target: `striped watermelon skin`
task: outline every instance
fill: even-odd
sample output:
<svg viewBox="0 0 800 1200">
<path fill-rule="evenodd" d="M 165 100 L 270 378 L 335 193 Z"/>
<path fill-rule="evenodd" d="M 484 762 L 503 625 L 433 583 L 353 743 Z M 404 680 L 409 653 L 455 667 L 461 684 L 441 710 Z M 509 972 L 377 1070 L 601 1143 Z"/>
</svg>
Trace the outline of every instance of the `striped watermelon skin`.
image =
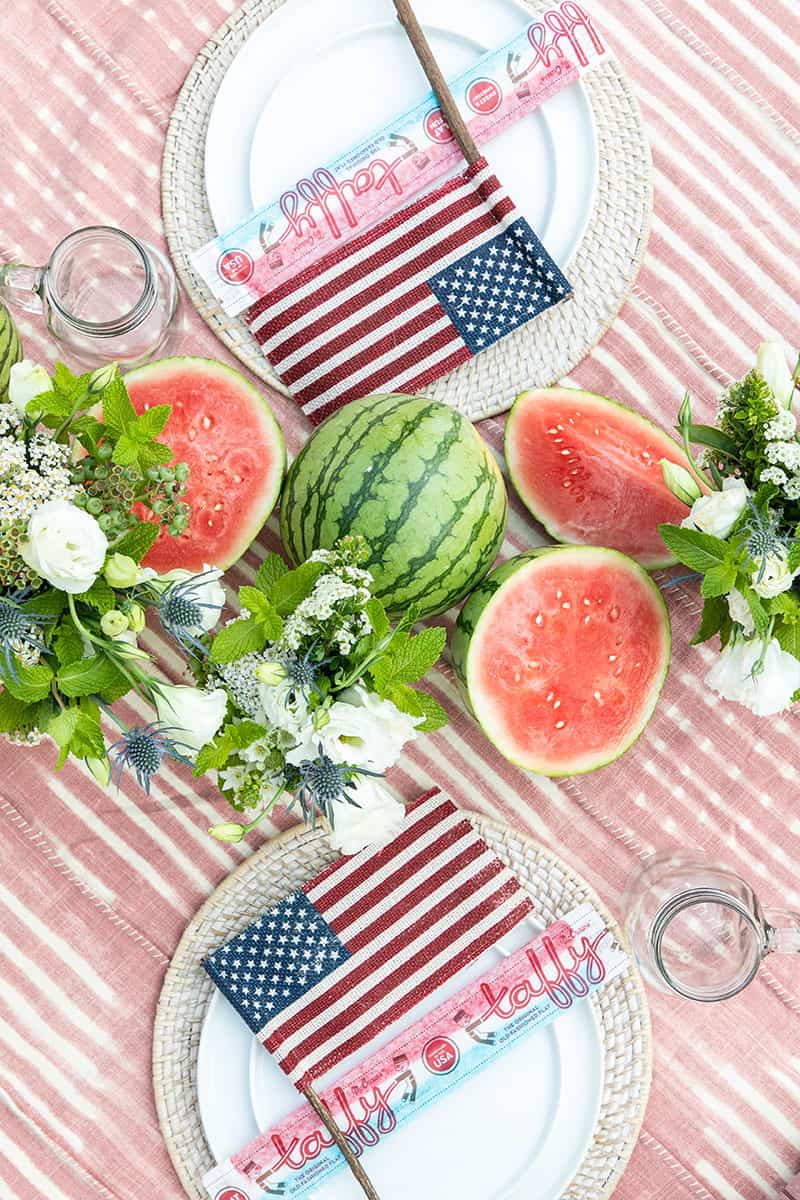
<svg viewBox="0 0 800 1200">
<path fill-rule="evenodd" d="M 371 550 L 366 566 L 375 577 L 375 593 L 391 612 L 398 612 L 417 602 L 424 617 L 444 612 L 475 587 L 488 572 L 503 541 L 507 516 L 507 495 L 501 473 L 487 446 L 468 420 L 457 411 L 425 397 L 394 394 L 366 397 L 352 402 L 329 417 L 312 436 L 291 467 L 285 485 L 281 510 L 281 537 L 294 563 L 303 562 L 315 548 L 330 548 L 337 539 L 349 533 L 363 534 Z"/>
<path fill-rule="evenodd" d="M 5 401 L 8 395 L 8 389 L 11 367 L 23 358 L 22 344 L 14 322 L 8 310 L 0 303 L 0 402 Z"/>
</svg>

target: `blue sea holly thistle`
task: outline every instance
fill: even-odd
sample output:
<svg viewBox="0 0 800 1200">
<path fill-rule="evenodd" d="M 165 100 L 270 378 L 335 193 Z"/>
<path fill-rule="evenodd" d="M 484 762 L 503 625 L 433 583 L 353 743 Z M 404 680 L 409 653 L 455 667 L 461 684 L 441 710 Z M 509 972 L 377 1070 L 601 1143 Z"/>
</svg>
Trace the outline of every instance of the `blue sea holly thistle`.
<svg viewBox="0 0 800 1200">
<path fill-rule="evenodd" d="M 23 592 L 0 597 L 0 654 L 5 671 L 15 683 L 19 680 L 17 663 L 23 666 L 34 666 L 47 651 L 44 640 L 45 628 L 54 619 L 50 614 L 26 610 L 21 605 L 27 594 Z"/>
<path fill-rule="evenodd" d="M 381 773 L 334 762 L 325 751 L 320 742 L 317 757 L 302 761 L 297 769 L 297 775 L 294 779 L 290 776 L 288 783 L 295 788 L 295 798 L 300 804 L 304 819 L 313 823 L 317 812 L 326 817 L 335 829 L 335 804 L 345 802 L 358 807 L 357 802 L 348 792 L 354 789 L 358 776 L 380 777 Z"/>
<path fill-rule="evenodd" d="M 190 654 L 205 656 L 209 652 L 200 637 L 217 623 L 224 602 L 224 592 L 217 582 L 222 573 L 217 569 L 209 568 L 200 573 L 176 580 L 161 591 L 158 603 L 158 613 L 163 629 Z"/>
<path fill-rule="evenodd" d="M 171 735 L 180 732 L 155 722 L 140 726 L 135 726 L 124 731 L 121 738 L 109 747 L 109 757 L 112 763 L 111 778 L 119 786 L 123 772 L 127 768 L 134 772 L 139 783 L 149 796 L 152 777 L 158 772 L 163 760 L 167 758 L 192 766 L 192 760 L 181 751 L 179 741 Z"/>
</svg>

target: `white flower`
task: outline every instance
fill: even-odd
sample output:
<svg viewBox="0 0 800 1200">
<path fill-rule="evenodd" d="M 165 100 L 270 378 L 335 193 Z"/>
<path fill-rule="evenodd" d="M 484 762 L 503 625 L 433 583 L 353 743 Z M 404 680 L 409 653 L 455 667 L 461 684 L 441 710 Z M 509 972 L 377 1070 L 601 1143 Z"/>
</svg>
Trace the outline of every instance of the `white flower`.
<svg viewBox="0 0 800 1200">
<path fill-rule="evenodd" d="M 28 539 L 19 549 L 26 563 L 56 589 L 71 594 L 82 593 L 91 587 L 103 566 L 108 546 L 107 538 L 94 517 L 65 500 L 51 500 L 42 505 L 32 514 L 28 526 Z"/>
<path fill-rule="evenodd" d="M 749 636 L 755 632 L 755 624 L 747 601 L 740 591 L 734 588 L 727 596 L 729 613 L 732 620 L 742 626 L 745 635 Z"/>
<path fill-rule="evenodd" d="M 124 658 L 152 661 L 149 654 L 139 646 L 136 634 L 133 630 L 128 629 L 114 636 L 112 640 L 117 644 L 118 650 Z"/>
<path fill-rule="evenodd" d="M 299 732 L 298 745 L 288 751 L 286 757 L 288 762 L 298 766 L 302 761 L 317 757 L 321 744 L 324 753 L 333 761 L 382 772 L 396 763 L 405 743 L 416 736 L 416 726 L 425 719 L 404 714 L 390 701 L 381 699 L 360 686 L 350 688 L 326 710 L 328 721 L 318 726 L 311 720 Z"/>
<path fill-rule="evenodd" d="M 160 589 L 162 585 L 181 584 L 181 593 L 185 599 L 198 605 L 202 615 L 200 624 L 188 631 L 197 635 L 211 631 L 216 626 L 226 601 L 225 590 L 219 582 L 223 575 L 221 570 L 204 563 L 201 572 L 192 572 L 178 567 L 158 577 L 158 582 L 156 586 Z"/>
<path fill-rule="evenodd" d="M 782 551 L 769 554 L 765 556 L 763 573 L 760 565 L 752 572 L 752 586 L 756 594 L 764 598 L 772 598 L 788 590 L 791 586 L 796 573 L 791 571 L 788 566 L 786 552 Z"/>
<path fill-rule="evenodd" d="M 762 470 L 760 476 L 760 482 L 770 482 L 775 484 L 780 487 L 787 485 L 788 478 L 785 472 L 780 467 L 772 467 Z"/>
<path fill-rule="evenodd" d="M 764 649 L 764 643 L 759 639 L 731 643 L 725 647 L 704 681 L 724 699 L 738 702 L 757 715 L 766 716 L 781 712 L 790 705 L 793 694 L 800 686 L 800 660 L 782 649 L 775 638 L 767 644 L 762 671 L 754 676 L 753 671 Z"/>
<path fill-rule="evenodd" d="M 784 485 L 784 493 L 788 500 L 793 500 L 800 499 L 800 476 L 795 475 Z M 762 477 L 763 480 L 763 472 Z"/>
<path fill-rule="evenodd" d="M 156 709 L 159 722 L 168 727 L 171 735 L 180 746 L 195 751 L 212 740 L 224 722 L 227 705 L 227 693 L 219 687 L 208 693 L 192 686 L 160 684 L 156 700 Z"/>
<path fill-rule="evenodd" d="M 262 737 L 257 739 L 248 746 L 243 748 L 238 751 L 239 756 L 242 761 L 249 764 L 260 764 L 264 762 L 270 754 L 273 748 L 267 737 Z"/>
<path fill-rule="evenodd" d="M 243 765 L 235 764 L 236 765 L 226 767 L 221 771 L 219 776 L 220 786 L 225 789 L 236 792 L 240 789 L 246 780 L 248 774 L 247 770 Z"/>
<path fill-rule="evenodd" d="M 701 531 L 723 539 L 727 538 L 745 508 L 749 494 L 746 484 L 739 478 L 729 477 L 724 480 L 723 491 L 715 491 L 696 499 L 689 514 L 681 523 L 682 527 Z"/>
<path fill-rule="evenodd" d="M 791 411 L 782 408 L 779 414 L 765 425 L 763 430 L 765 438 L 772 440 L 785 440 L 793 438 L 797 431 L 797 419 Z"/>
<path fill-rule="evenodd" d="M 308 700 L 303 691 L 295 685 L 287 676 L 279 682 L 275 684 L 257 682 L 260 711 L 255 718 L 261 722 L 297 736 L 302 726 L 307 723 L 308 713 Z M 316 751 L 309 757 L 316 757 Z"/>
<path fill-rule="evenodd" d="M 782 344 L 776 341 L 765 341 L 760 344 L 757 353 L 757 369 L 769 386 L 775 399 L 781 407 L 787 409 L 791 408 L 794 389 L 794 385 L 791 372 L 787 364 Z"/>
<path fill-rule="evenodd" d="M 52 384 L 45 368 L 26 359 L 11 366 L 9 379 L 8 398 L 11 403 L 19 414 L 24 414 L 28 402 L 41 394 L 52 390 Z"/>
<path fill-rule="evenodd" d="M 772 441 L 766 446 L 765 455 L 769 462 L 779 464 L 790 469 L 800 466 L 800 444 L 796 441 Z"/>
<path fill-rule="evenodd" d="M 339 801 L 334 803 L 334 824 L 330 835 L 333 846 L 345 855 L 352 855 L 369 846 L 378 848 L 390 842 L 401 830 L 405 815 L 405 809 L 402 803 L 395 799 L 386 786 L 371 778 L 359 777 L 349 792 L 356 804 Z"/>
</svg>

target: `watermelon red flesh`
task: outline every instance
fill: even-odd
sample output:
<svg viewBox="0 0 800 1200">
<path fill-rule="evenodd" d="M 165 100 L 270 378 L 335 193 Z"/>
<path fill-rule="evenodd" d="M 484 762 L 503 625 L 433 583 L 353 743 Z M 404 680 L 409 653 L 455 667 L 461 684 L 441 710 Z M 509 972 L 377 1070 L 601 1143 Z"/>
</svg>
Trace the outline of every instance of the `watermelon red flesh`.
<svg viewBox="0 0 800 1200">
<path fill-rule="evenodd" d="M 660 592 L 642 569 L 629 558 L 603 548 L 553 548 L 515 561 L 499 570 L 507 577 L 488 599 L 472 630 L 463 671 L 471 705 L 484 731 L 505 756 L 525 768 L 547 775 L 572 775 L 592 770 L 618 757 L 636 740 L 652 714 L 668 668 L 671 641 L 668 617 Z"/>
<path fill-rule="evenodd" d="M 241 557 L 267 520 L 277 500 L 285 467 L 285 444 L 279 427 L 264 398 L 240 373 L 220 363 L 200 358 L 172 358 L 149 364 L 124 377 L 133 405 L 139 413 L 158 404 L 171 404 L 172 413 L 162 438 L 174 451 L 175 461 L 185 461 L 191 469 L 185 499 L 192 509 L 188 527 L 177 539 L 163 530 L 144 562 L 161 573 L 176 567 L 199 571 L 207 563 L 226 569 Z"/>
<path fill-rule="evenodd" d="M 671 565 L 674 561 L 658 534 L 659 523 L 679 523 L 687 515 L 688 507 L 674 497 L 663 481 L 660 462 L 663 457 L 686 468 L 686 458 L 678 444 L 659 427 L 624 406 L 592 393 L 564 388 L 529 391 L 518 396 L 507 423 L 505 448 L 510 476 L 519 495 L 534 517 L 560 542 L 608 546 L 624 552 L 649 568 Z"/>
</svg>

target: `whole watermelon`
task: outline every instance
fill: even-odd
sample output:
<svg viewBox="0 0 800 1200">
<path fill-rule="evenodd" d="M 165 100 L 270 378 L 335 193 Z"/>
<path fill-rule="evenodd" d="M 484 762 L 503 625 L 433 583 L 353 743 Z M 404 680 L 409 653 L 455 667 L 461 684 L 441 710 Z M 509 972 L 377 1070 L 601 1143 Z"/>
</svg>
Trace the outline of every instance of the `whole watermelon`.
<svg viewBox="0 0 800 1200">
<path fill-rule="evenodd" d="M 13 365 L 22 359 L 22 347 L 18 332 L 11 316 L 7 309 L 0 302 L 0 402 L 7 400 L 10 371 Z"/>
<path fill-rule="evenodd" d="M 454 409 L 421 396 L 393 394 L 370 396 L 354 401 L 329 417 L 312 436 L 289 470 L 283 494 L 280 524 L 283 543 L 295 563 L 303 562 L 315 549 L 331 547 L 337 539 L 352 532 L 363 535 L 371 549 L 367 567 L 375 577 L 375 593 L 390 611 L 398 612 L 417 602 L 423 616 L 441 613 L 463 598 L 486 575 L 502 543 L 507 515 L 507 496 L 502 476 L 489 450 L 470 422 Z"/>
</svg>

